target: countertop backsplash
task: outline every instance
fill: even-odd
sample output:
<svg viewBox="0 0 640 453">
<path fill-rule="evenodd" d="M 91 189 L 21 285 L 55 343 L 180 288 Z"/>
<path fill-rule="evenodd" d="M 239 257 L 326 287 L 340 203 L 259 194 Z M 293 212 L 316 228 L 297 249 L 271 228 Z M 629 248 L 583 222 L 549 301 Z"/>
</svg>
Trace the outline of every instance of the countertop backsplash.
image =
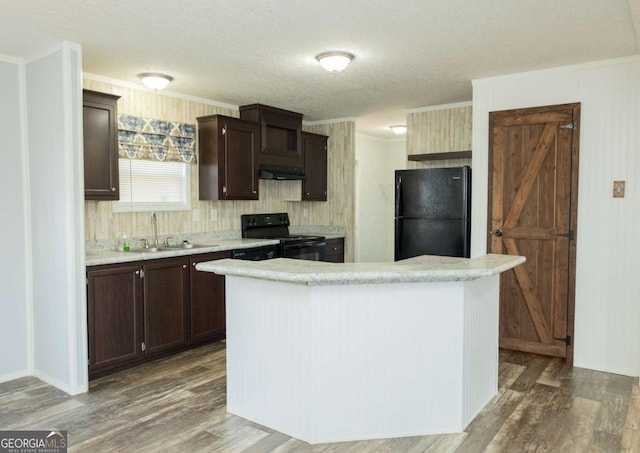
<svg viewBox="0 0 640 453">
<path fill-rule="evenodd" d="M 291 225 L 290 228 L 290 233 L 294 234 L 298 234 L 319 235 L 324 236 L 328 238 L 337 237 L 346 237 L 346 228 L 342 226 L 330 226 L 308 225 Z"/>
</svg>

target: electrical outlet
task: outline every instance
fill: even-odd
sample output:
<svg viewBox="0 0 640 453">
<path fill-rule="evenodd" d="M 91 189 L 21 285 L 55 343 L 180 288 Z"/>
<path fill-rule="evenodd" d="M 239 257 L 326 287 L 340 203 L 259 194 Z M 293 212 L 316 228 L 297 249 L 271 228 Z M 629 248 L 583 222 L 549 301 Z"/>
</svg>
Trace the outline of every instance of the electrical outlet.
<svg viewBox="0 0 640 453">
<path fill-rule="evenodd" d="M 196 222 L 200 221 L 200 211 L 199 209 L 195 209 L 192 211 L 193 221 Z"/>
<path fill-rule="evenodd" d="M 613 181 L 613 198 L 624 198 L 625 194 L 625 181 Z"/>
<path fill-rule="evenodd" d="M 304 207 L 306 208 L 303 208 L 303 217 L 306 217 L 304 218 L 308 217 L 308 208 Z"/>
<path fill-rule="evenodd" d="M 211 221 L 217 221 L 218 217 L 218 214 L 217 209 L 211 209 L 210 213 L 210 217 Z"/>
</svg>

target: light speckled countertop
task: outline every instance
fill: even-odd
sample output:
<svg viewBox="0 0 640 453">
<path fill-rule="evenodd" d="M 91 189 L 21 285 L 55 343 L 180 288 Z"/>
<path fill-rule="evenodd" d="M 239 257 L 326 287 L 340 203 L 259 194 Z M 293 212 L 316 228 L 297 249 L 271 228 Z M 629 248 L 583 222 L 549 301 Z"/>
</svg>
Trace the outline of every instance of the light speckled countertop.
<svg viewBox="0 0 640 453">
<path fill-rule="evenodd" d="M 225 231 L 213 233 L 201 233 L 186 235 L 174 234 L 170 235 L 172 244 L 180 243 L 186 239 L 194 244 L 194 248 L 186 249 L 175 247 L 156 252 L 143 252 L 137 247 L 126 252 L 113 250 L 119 241 L 91 241 L 86 243 L 86 266 L 121 263 L 154 259 L 184 256 L 246 248 L 276 244 L 280 241 L 269 239 L 241 239 L 239 231 Z M 339 227 L 307 226 L 291 227 L 291 234 L 310 234 L 323 236 L 327 239 L 345 238 L 344 228 Z M 130 238 L 130 243 L 138 245 L 140 238 Z M 167 236 L 161 236 L 161 242 Z"/>
<path fill-rule="evenodd" d="M 113 264 L 136 261 L 184 256 L 206 253 L 216 252 L 278 244 L 278 240 L 258 239 L 246 239 L 238 238 L 236 239 L 223 239 L 209 243 L 202 242 L 194 244 L 194 248 L 188 249 L 177 247 L 167 249 L 154 252 L 143 252 L 139 249 L 135 249 L 126 252 L 111 250 L 102 250 L 88 251 L 86 254 L 86 266 L 109 264 Z"/>
<path fill-rule="evenodd" d="M 201 263 L 196 266 L 197 270 L 213 272 L 220 274 L 238 276 L 308 285 L 327 285 L 428 282 L 465 281 L 496 275 L 526 261 L 525 257 L 493 254 L 470 259 L 434 256 L 421 256 L 396 262 L 374 263 L 331 263 L 280 258 L 271 260 L 255 262 L 226 259 Z"/>
</svg>

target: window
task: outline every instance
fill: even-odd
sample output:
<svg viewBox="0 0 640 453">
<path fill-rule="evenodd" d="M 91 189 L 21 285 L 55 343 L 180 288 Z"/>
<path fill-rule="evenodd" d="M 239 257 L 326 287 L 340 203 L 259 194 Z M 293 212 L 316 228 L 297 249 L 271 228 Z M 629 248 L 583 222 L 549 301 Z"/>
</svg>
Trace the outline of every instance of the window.
<svg viewBox="0 0 640 453">
<path fill-rule="evenodd" d="M 113 212 L 148 211 L 162 211 L 185 210 L 190 209 L 190 164 L 182 162 L 168 162 L 119 158 L 120 200 L 112 203 Z"/>
</svg>

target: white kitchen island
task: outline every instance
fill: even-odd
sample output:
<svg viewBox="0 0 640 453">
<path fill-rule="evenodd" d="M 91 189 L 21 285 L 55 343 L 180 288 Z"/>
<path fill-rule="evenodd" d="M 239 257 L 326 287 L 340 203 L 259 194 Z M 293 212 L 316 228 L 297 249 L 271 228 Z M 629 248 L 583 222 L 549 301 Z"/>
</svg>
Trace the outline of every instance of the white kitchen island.
<svg viewBox="0 0 640 453">
<path fill-rule="evenodd" d="M 496 393 L 498 382 L 498 306 L 499 274 L 525 261 L 524 257 L 486 255 L 471 259 L 424 256 L 393 263 L 358 263 L 340 264 L 284 259 L 253 262 L 228 259 L 198 264 L 196 269 L 226 275 L 227 344 L 227 411 L 313 444 L 327 442 L 461 432 Z"/>
</svg>

